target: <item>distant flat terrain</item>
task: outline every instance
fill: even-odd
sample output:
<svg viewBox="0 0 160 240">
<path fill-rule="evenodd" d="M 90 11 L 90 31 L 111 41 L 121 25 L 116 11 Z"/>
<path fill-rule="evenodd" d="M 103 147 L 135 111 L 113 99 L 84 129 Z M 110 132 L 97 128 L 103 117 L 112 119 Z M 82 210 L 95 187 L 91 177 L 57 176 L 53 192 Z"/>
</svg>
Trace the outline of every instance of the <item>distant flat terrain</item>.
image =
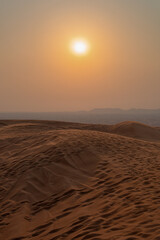
<svg viewBox="0 0 160 240">
<path fill-rule="evenodd" d="M 137 240 L 141 239 L 160 240 L 160 128 L 146 125 L 141 123 L 130 121 L 124 122 L 114 125 L 81 124 L 51 121 L 0 120 L 0 239 L 7 240 L 49 240 L 64 239 L 69 240 L 73 239 L 112 240 Z"/>
<path fill-rule="evenodd" d="M 32 120 L 36 119 L 37 120 L 49 120 L 60 121 L 75 122 L 93 124 L 118 124 L 116 123 L 127 121 L 125 120 L 132 121 L 136 121 L 153 126 L 159 126 L 160 128 L 160 109 L 130 109 L 126 110 L 114 108 L 97 108 L 99 109 L 94 109 L 89 111 L 85 111 L 63 112 L 11 112 L 0 112 L 0 119 L 17 119 L 21 120 L 25 119 Z"/>
</svg>

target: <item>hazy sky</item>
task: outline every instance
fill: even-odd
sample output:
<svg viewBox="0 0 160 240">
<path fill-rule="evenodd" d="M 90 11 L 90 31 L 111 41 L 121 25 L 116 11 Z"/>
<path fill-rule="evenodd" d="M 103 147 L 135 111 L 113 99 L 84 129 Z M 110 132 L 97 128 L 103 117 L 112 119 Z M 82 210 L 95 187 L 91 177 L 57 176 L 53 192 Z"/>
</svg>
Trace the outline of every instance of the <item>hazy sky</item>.
<svg viewBox="0 0 160 240">
<path fill-rule="evenodd" d="M 52 111 L 75 110 L 85 110 L 100 107 L 111 107 L 130 108 L 134 107 L 143 108 L 160 108 L 160 0 L 0 0 L 0 111 Z M 85 56 L 76 56 L 71 52 L 69 47 L 72 40 L 77 37 L 81 37 L 87 40 L 90 45 L 90 52 Z"/>
</svg>

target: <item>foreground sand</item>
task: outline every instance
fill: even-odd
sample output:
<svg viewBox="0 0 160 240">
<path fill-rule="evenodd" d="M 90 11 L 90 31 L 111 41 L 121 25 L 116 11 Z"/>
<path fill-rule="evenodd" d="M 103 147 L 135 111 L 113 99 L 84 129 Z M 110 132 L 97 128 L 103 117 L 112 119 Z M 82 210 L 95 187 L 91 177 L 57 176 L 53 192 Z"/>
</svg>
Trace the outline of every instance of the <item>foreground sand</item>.
<svg viewBox="0 0 160 240">
<path fill-rule="evenodd" d="M 152 128 L 138 123 L 128 122 L 113 126 L 89 125 L 40 121 L 0 121 L 0 239 L 9 240 L 34 239 L 32 240 L 78 239 L 131 240 L 141 239 L 160 240 L 160 128 Z"/>
</svg>

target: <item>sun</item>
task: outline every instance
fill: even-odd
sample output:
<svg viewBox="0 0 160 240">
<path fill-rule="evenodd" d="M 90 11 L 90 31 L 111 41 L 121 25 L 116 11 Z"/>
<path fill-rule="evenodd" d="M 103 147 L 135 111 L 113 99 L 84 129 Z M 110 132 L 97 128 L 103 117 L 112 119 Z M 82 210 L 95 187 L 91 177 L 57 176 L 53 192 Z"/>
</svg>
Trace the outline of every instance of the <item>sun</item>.
<svg viewBox="0 0 160 240">
<path fill-rule="evenodd" d="M 72 53 L 74 53 L 76 55 L 86 55 L 88 53 L 89 49 L 89 44 L 86 40 L 82 39 L 76 39 L 72 41 L 71 44 L 71 49 Z"/>
</svg>

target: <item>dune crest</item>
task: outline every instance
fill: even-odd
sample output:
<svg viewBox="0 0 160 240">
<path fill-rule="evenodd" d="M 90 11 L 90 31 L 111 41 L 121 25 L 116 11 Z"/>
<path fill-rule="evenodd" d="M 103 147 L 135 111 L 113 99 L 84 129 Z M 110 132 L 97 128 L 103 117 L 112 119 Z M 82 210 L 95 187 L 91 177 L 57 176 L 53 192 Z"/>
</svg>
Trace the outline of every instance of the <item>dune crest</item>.
<svg viewBox="0 0 160 240">
<path fill-rule="evenodd" d="M 152 127 L 141 123 L 130 121 L 126 121 L 128 122 L 123 122 L 119 124 L 113 125 L 111 128 L 111 130 L 113 133 L 122 135 L 135 138 L 144 140 L 149 141 L 160 141 L 160 128 Z"/>
</svg>

